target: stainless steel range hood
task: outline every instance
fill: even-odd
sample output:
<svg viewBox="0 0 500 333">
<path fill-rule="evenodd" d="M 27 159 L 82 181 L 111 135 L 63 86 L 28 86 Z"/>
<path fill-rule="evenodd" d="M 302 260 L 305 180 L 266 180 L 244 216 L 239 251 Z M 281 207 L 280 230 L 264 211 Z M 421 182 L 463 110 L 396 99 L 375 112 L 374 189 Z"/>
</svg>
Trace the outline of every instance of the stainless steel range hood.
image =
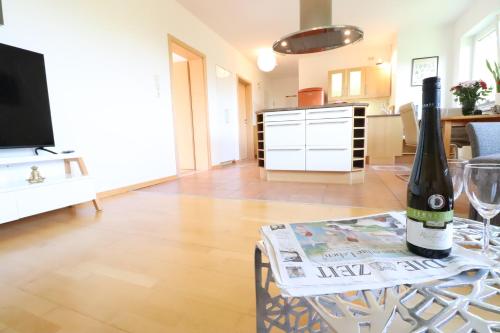
<svg viewBox="0 0 500 333">
<path fill-rule="evenodd" d="M 275 52 L 286 54 L 303 54 L 320 52 L 337 48 L 355 43 L 363 39 L 363 32 L 359 27 L 348 25 L 332 25 L 332 0 L 300 0 L 300 28 L 301 30 L 283 37 L 272 45 Z"/>
</svg>

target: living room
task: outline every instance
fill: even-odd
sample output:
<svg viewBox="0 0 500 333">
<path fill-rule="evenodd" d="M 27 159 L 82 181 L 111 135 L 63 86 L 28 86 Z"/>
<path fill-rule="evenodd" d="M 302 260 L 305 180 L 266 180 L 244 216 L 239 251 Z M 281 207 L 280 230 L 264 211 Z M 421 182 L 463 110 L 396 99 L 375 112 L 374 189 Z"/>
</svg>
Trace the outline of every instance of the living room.
<svg viewBox="0 0 500 333">
<path fill-rule="evenodd" d="M 387 0 L 202 1 L 190 0 L 101 1 L 1 0 L 0 60 L 0 332 L 256 332 L 354 332 L 354 321 L 360 331 L 479 331 L 500 328 L 500 304 L 498 284 L 500 190 L 496 190 L 500 169 L 500 90 L 499 81 L 500 29 L 500 0 L 397 1 Z M 441 181 L 448 184 L 432 190 L 452 193 L 434 193 L 423 201 L 437 213 L 451 213 L 450 226 L 428 228 L 440 236 L 455 223 L 453 246 L 471 247 L 479 266 L 462 266 L 477 274 L 474 292 L 456 291 L 455 303 L 439 296 L 440 287 L 430 291 L 412 281 L 397 285 L 400 295 L 393 308 L 381 314 L 369 304 L 369 289 L 354 277 L 349 295 L 329 286 L 334 292 L 303 291 L 285 284 L 271 250 L 277 246 L 269 235 L 277 230 L 296 228 L 298 239 L 315 248 L 316 229 L 305 224 L 320 221 L 351 221 L 363 216 L 378 216 L 362 225 L 366 233 L 391 223 L 379 220 L 390 212 L 409 229 L 422 211 L 416 197 Z M 361 243 L 369 238 L 327 225 L 322 226 L 351 243 Z M 355 319 L 342 318 L 335 311 L 351 298 Z M 406 301 L 420 295 L 426 300 L 412 307 Z M 301 277 L 297 265 L 288 276 Z M 451 247 L 429 249 L 450 253 Z M 445 215 L 433 215 L 432 224 Z M 379 286 L 397 288 L 386 281 Z M 286 259 L 294 262 L 294 250 Z M 467 228 L 471 233 L 458 240 Z M 464 323 L 451 321 L 458 316 Z"/>
</svg>

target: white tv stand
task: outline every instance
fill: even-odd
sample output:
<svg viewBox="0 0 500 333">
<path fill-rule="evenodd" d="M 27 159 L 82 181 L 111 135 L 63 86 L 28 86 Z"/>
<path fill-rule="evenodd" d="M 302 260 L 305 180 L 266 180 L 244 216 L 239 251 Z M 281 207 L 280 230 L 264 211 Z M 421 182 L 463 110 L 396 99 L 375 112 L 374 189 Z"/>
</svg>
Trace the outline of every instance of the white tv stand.
<svg viewBox="0 0 500 333">
<path fill-rule="evenodd" d="M 0 223 L 11 222 L 29 216 L 69 206 L 85 202 L 92 201 L 96 210 L 101 212 L 101 206 L 97 197 L 93 180 L 88 174 L 86 166 L 82 157 L 76 154 L 59 154 L 57 155 L 25 156 L 4 158 L 0 158 L 0 178 L 3 170 L 6 176 L 0 186 Z M 29 176 L 30 164 L 40 166 L 43 162 L 64 161 L 64 174 L 59 177 L 47 177 L 43 183 L 35 184 L 29 184 L 25 179 Z M 23 168 L 23 172 L 9 174 L 9 170 L 14 168 L 19 169 Z M 79 173 L 72 169 L 73 164 L 78 165 Z M 19 175 L 24 175 L 21 180 Z"/>
</svg>

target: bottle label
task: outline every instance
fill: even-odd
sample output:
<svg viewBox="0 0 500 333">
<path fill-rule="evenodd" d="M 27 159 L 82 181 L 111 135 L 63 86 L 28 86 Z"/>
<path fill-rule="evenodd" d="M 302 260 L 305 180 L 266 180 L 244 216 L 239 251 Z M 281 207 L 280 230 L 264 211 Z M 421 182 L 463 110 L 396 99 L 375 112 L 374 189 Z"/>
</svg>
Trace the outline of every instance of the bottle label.
<svg viewBox="0 0 500 333">
<path fill-rule="evenodd" d="M 407 237 L 407 241 L 412 244 L 423 248 L 435 250 L 446 250 L 452 248 L 453 238 L 453 211 L 442 212 L 424 211 L 408 207 L 407 212 L 407 221 L 406 225 Z"/>
</svg>

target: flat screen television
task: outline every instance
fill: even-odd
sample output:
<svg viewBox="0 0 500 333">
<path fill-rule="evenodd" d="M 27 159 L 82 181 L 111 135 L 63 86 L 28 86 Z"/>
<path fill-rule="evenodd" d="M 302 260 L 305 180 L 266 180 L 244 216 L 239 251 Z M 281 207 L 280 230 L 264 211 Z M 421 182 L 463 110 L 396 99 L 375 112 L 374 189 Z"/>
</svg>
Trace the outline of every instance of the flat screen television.
<svg viewBox="0 0 500 333">
<path fill-rule="evenodd" d="M 54 140 L 44 60 L 44 55 L 0 43 L 0 148 L 51 147 L 55 144 Z"/>
</svg>

